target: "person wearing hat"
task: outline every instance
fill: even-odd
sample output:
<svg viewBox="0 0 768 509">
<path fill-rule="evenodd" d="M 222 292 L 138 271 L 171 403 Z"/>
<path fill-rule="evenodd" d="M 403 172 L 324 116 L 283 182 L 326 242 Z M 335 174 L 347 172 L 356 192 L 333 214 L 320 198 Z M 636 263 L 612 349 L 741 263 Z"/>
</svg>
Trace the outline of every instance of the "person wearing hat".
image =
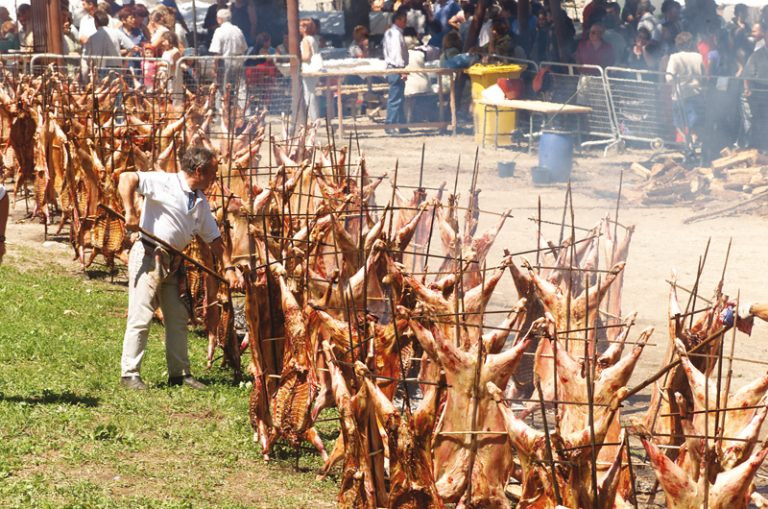
<svg viewBox="0 0 768 509">
<path fill-rule="evenodd" d="M 637 16 L 638 22 L 637 29 L 644 28 L 651 34 L 651 38 L 653 41 L 660 42 L 662 36 L 661 23 L 653 14 L 655 8 L 649 0 L 641 0 L 638 5 L 637 10 Z"/>
</svg>

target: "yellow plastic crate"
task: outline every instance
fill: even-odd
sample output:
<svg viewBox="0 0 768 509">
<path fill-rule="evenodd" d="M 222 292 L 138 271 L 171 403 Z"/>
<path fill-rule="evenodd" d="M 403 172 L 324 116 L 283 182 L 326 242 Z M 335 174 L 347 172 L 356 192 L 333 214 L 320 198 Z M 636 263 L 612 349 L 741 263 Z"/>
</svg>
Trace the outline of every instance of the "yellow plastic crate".
<svg viewBox="0 0 768 509">
<path fill-rule="evenodd" d="M 509 134 L 516 128 L 516 110 L 508 108 L 498 108 L 498 126 L 496 117 L 497 113 L 495 109 L 491 108 L 486 109 L 483 105 L 475 104 L 473 117 L 474 121 L 475 142 L 479 144 L 495 144 L 497 126 L 499 131 L 498 142 L 499 147 L 512 144 Z M 499 78 L 515 79 L 519 77 L 527 66 L 515 64 L 493 65 L 476 64 L 465 70 L 471 81 L 471 94 L 473 101 L 480 99 L 484 90 L 496 84 Z"/>
</svg>

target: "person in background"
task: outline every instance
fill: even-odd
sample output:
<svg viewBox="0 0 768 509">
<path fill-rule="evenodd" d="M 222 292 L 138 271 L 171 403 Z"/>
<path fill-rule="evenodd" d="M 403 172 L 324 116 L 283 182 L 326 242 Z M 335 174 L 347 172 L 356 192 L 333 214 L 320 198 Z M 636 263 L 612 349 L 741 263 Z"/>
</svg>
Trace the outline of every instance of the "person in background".
<svg viewBox="0 0 768 509">
<path fill-rule="evenodd" d="M 161 36 L 159 50 L 161 53 L 161 59 L 168 63 L 168 67 L 171 71 L 175 68 L 178 61 L 182 55 L 179 45 L 178 38 L 174 32 L 168 31 Z"/>
<path fill-rule="evenodd" d="M 605 15 L 603 19 L 603 25 L 605 29 L 603 36 L 604 40 L 610 45 L 613 51 L 614 58 L 613 59 L 614 63 L 622 63 L 627 52 L 627 32 L 625 28 L 620 25 L 620 7 L 618 3 L 614 2 L 605 3 Z"/>
<path fill-rule="evenodd" d="M 141 69 L 144 88 L 146 92 L 152 92 L 154 91 L 158 65 L 157 64 L 155 50 L 149 44 L 145 44 L 142 49 L 144 58 L 141 62 Z"/>
<path fill-rule="evenodd" d="M 136 25 L 141 31 L 143 35 L 144 41 L 148 41 L 152 38 L 147 27 L 149 16 L 149 12 L 144 4 L 134 4 L 133 7 L 134 11 L 134 15 L 136 18 Z"/>
<path fill-rule="evenodd" d="M 284 31 L 281 43 L 275 48 L 276 50 L 276 54 L 281 55 L 287 55 L 289 54 L 288 45 L 288 33 Z"/>
<path fill-rule="evenodd" d="M 408 64 L 408 51 L 403 32 L 407 23 L 407 11 L 404 7 L 393 14 L 393 23 L 384 35 L 383 42 L 384 58 L 387 69 L 404 69 Z M 389 86 L 387 104 L 386 125 L 405 124 L 404 102 L 405 82 L 407 75 L 394 73 L 386 75 Z M 395 128 L 389 127 L 384 131 L 390 135 L 396 134 Z M 404 128 L 399 128 L 401 134 L 409 131 Z"/>
<path fill-rule="evenodd" d="M 123 6 L 119 5 L 115 0 L 107 0 L 104 2 L 106 5 L 106 12 L 112 17 L 116 17 L 117 13 L 120 11 Z"/>
<path fill-rule="evenodd" d="M 217 13 L 217 21 L 219 26 L 214 33 L 209 50 L 210 53 L 226 57 L 239 56 L 243 56 L 248 48 L 243 32 L 238 27 L 231 23 L 231 12 L 227 9 L 220 9 Z"/>
<path fill-rule="evenodd" d="M 30 4 L 20 4 L 17 9 L 17 19 L 19 27 L 18 34 L 20 45 L 20 50 L 23 52 L 34 52 L 34 34 L 31 25 L 31 18 L 32 10 Z"/>
<path fill-rule="evenodd" d="M 240 28 L 244 36 L 249 47 L 253 45 L 253 36 L 252 32 L 255 25 L 255 13 L 252 1 L 246 3 L 246 0 L 234 0 L 230 5 L 232 24 Z"/>
<path fill-rule="evenodd" d="M 12 21 L 10 15 L 9 11 L 6 7 L 0 6 L 0 24 L 5 22 L 8 21 Z"/>
<path fill-rule="evenodd" d="M 317 28 L 314 22 L 311 18 L 305 18 L 299 21 L 299 30 L 302 37 L 300 44 L 300 56 L 303 70 L 312 71 L 318 71 L 318 61 L 321 60 L 319 43 L 316 37 Z M 304 104 L 307 109 L 307 121 L 312 122 L 319 117 L 319 110 L 315 93 L 315 88 L 318 82 L 318 78 L 304 77 L 302 81 Z"/>
<path fill-rule="evenodd" d="M 604 9 L 605 3 L 606 5 L 606 0 L 591 0 L 584 8 L 582 14 L 582 23 L 585 28 L 583 29 L 587 31 L 587 24 L 592 17 L 592 13 L 596 10 Z"/>
<path fill-rule="evenodd" d="M 637 7 L 640 0 L 625 0 L 625 2 L 621 12 L 621 17 L 622 23 L 629 27 L 633 30 L 635 30 L 637 26 Z"/>
<path fill-rule="evenodd" d="M 149 44 L 156 49 L 159 47 L 160 39 L 163 33 L 170 30 L 168 23 L 169 14 L 166 8 L 162 6 L 159 6 L 150 13 L 149 20 L 147 27 L 151 36 Z"/>
<path fill-rule="evenodd" d="M 662 15 L 662 30 L 667 30 L 673 44 L 676 37 L 682 30 L 681 16 L 682 6 L 677 0 L 664 0 L 661 7 Z"/>
<path fill-rule="evenodd" d="M 754 52 L 761 48 L 765 46 L 765 42 L 763 29 L 761 23 L 757 22 L 752 25 L 751 38 L 754 45 Z"/>
<path fill-rule="evenodd" d="M 657 42 L 661 42 L 661 25 L 658 19 L 653 14 L 655 8 L 649 0 L 642 0 L 638 3 L 637 10 L 637 21 L 638 19 L 637 29 L 644 28 L 650 33 L 651 39 Z"/>
<path fill-rule="evenodd" d="M 80 54 L 81 48 L 77 31 L 74 27 L 71 13 L 67 11 L 62 13 L 62 50 L 64 55 L 76 56 Z"/>
<path fill-rule="evenodd" d="M 140 227 L 168 243 L 182 252 L 196 234 L 209 245 L 215 259 L 222 260 L 224 267 L 224 276 L 232 288 L 242 288 L 242 284 L 222 243 L 221 235 L 204 193 L 216 178 L 218 163 L 214 153 L 202 147 L 188 147 L 181 158 L 181 173 L 153 172 L 124 172 L 119 178 L 118 191 L 125 209 L 125 229 L 134 233 Z M 158 301 L 163 313 L 164 319 L 168 386 L 186 386 L 193 389 L 203 389 L 207 386 L 191 376 L 187 337 L 188 309 L 179 294 L 180 258 L 143 236 L 132 247 L 129 257 L 128 270 L 129 278 L 128 309 L 121 361 L 121 386 L 134 390 L 143 390 L 147 388 L 140 375 L 141 367 L 147 344 L 149 329 Z M 144 200 L 140 218 L 136 209 L 138 195 L 144 196 Z"/>
<path fill-rule="evenodd" d="M 761 129 L 755 129 L 752 121 L 754 117 L 763 118 L 768 114 L 768 45 L 768 24 L 764 21 L 762 25 L 763 39 L 765 43 L 751 54 L 747 61 L 742 74 L 744 80 L 742 106 L 742 126 L 739 143 L 743 147 L 750 147 L 766 149 L 768 144 L 768 138 Z"/>
<path fill-rule="evenodd" d="M 138 21 L 135 13 L 137 9 L 133 6 L 126 6 L 117 13 L 117 16 L 121 23 L 121 29 L 126 36 L 133 42 L 134 46 L 140 46 L 147 42 L 143 32 L 139 27 Z"/>
<path fill-rule="evenodd" d="M 625 63 L 625 66 L 632 69 L 645 70 L 658 70 L 658 62 L 653 58 L 651 53 L 648 51 L 648 47 L 651 42 L 650 34 L 646 29 L 642 28 L 636 31 L 634 45 L 629 49 Z"/>
<path fill-rule="evenodd" d="M 216 2 L 210 5 L 207 10 L 203 24 L 203 27 L 207 32 L 206 38 L 204 42 L 205 46 L 209 46 L 214 33 L 218 27 L 218 24 L 216 16 L 218 10 L 227 8 L 227 0 L 216 0 Z"/>
<path fill-rule="evenodd" d="M 0 53 L 7 53 L 10 51 L 18 51 L 20 47 L 17 31 L 17 24 L 12 21 L 5 21 L 0 26 Z"/>
<path fill-rule="evenodd" d="M 78 31 L 79 38 L 81 45 L 85 45 L 90 37 L 96 32 L 97 28 L 95 24 L 94 14 L 97 12 L 97 4 L 96 0 L 83 0 L 82 4 L 83 10 L 83 15 L 80 20 Z"/>
<path fill-rule="evenodd" d="M 426 3 L 427 13 L 428 20 L 435 20 L 440 23 L 441 30 L 440 35 L 440 39 L 442 39 L 443 34 L 447 33 L 451 28 L 449 21 L 457 14 L 458 14 L 461 9 L 455 0 L 438 0 L 437 6 L 431 3 Z"/>
<path fill-rule="evenodd" d="M 537 62 L 557 60 L 557 56 L 554 49 L 555 43 L 554 29 L 549 9 L 541 9 L 537 17 L 537 23 L 533 35 L 533 43 L 530 58 Z"/>
<path fill-rule="evenodd" d="M 705 74 L 710 74 L 710 69 L 712 66 L 712 57 L 718 57 L 719 55 L 717 51 L 718 45 L 717 35 L 719 31 L 719 27 L 713 23 L 708 23 L 704 25 L 704 30 L 699 36 L 699 40 L 696 47 L 702 58 Z M 714 62 L 716 68 L 718 62 Z"/>
<path fill-rule="evenodd" d="M 254 41 L 254 46 L 257 55 L 272 55 L 276 54 L 276 50 L 272 47 L 271 42 L 271 37 L 269 33 L 265 32 L 260 32 L 256 37 Z"/>
<path fill-rule="evenodd" d="M 703 57 L 695 49 L 693 37 L 689 32 L 681 32 L 675 40 L 677 52 L 670 55 L 666 68 L 667 82 L 677 81 L 677 87 L 672 93 L 672 98 L 676 105 L 674 109 L 675 124 L 678 134 L 678 141 L 683 141 L 691 132 L 695 132 L 700 115 L 698 102 L 701 91 L 701 79 L 704 73 Z"/>
<path fill-rule="evenodd" d="M 369 54 L 369 33 L 368 28 L 362 25 L 357 25 L 353 31 L 353 41 L 349 48 L 349 53 L 352 58 L 368 58 Z"/>
<path fill-rule="evenodd" d="M 507 21 L 502 17 L 497 17 L 492 24 L 492 29 L 491 40 L 488 45 L 480 49 L 487 55 L 483 58 L 487 62 L 505 62 L 504 57 L 523 59 L 527 58 L 525 52 L 520 46 L 516 45 L 514 40 L 509 31 L 509 27 Z"/>
<path fill-rule="evenodd" d="M 109 57 L 119 57 L 120 53 L 118 48 L 115 44 L 112 34 L 108 31 L 107 26 L 109 21 L 109 17 L 107 13 L 98 9 L 94 14 L 94 19 L 97 30 L 89 38 L 83 46 L 83 57 L 99 57 L 95 59 L 84 59 L 82 63 L 82 68 L 84 77 L 89 77 L 92 68 L 98 70 L 97 79 L 102 79 L 107 75 L 111 68 L 116 66 L 118 62 Z"/>
<path fill-rule="evenodd" d="M 10 201 L 8 194 L 4 186 L 0 182 L 0 264 L 2 263 L 6 250 L 6 228 L 9 215 Z"/>
<path fill-rule="evenodd" d="M 176 0 L 162 0 L 162 4 L 174 15 L 174 25 L 177 24 L 180 26 L 180 30 L 176 30 L 177 35 L 180 39 L 180 48 L 181 46 L 181 42 L 186 36 L 190 31 L 183 16 L 182 16 L 178 5 L 177 4 Z M 178 33 L 181 32 L 181 35 Z"/>
<path fill-rule="evenodd" d="M 107 1 L 102 1 L 97 3 L 97 9 L 101 10 L 108 14 L 109 22 L 107 26 L 110 28 L 119 28 L 120 24 L 118 19 L 112 16 L 110 12 L 110 5 Z"/>
<path fill-rule="evenodd" d="M 589 30 L 588 39 L 580 41 L 575 54 L 575 59 L 578 64 L 583 65 L 593 65 L 603 67 L 614 65 L 614 54 L 611 45 L 603 39 L 604 29 L 603 25 L 599 23 L 593 23 Z"/>
<path fill-rule="evenodd" d="M 585 6 L 582 15 L 582 38 L 587 40 L 590 26 L 605 17 L 607 0 L 593 0 Z"/>
</svg>

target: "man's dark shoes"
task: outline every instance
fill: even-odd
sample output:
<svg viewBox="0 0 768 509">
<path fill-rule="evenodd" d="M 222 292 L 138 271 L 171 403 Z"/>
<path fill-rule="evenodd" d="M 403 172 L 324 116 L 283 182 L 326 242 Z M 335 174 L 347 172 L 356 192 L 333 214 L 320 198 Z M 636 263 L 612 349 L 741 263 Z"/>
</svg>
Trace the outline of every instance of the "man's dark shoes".
<svg viewBox="0 0 768 509">
<path fill-rule="evenodd" d="M 395 129 L 391 129 L 387 128 L 386 130 L 385 128 L 385 134 L 390 135 L 390 136 L 399 134 L 397 130 Z"/>
<path fill-rule="evenodd" d="M 127 376 L 121 377 L 120 385 L 123 387 L 134 390 L 146 390 L 147 387 L 139 375 L 135 376 Z"/>
<path fill-rule="evenodd" d="M 398 132 L 400 133 L 398 134 L 408 134 L 411 132 L 410 129 L 406 128 L 399 128 Z"/>
<path fill-rule="evenodd" d="M 168 386 L 180 386 L 184 385 L 192 389 L 200 390 L 208 388 L 204 383 L 200 382 L 191 375 L 185 375 L 181 376 L 169 377 L 168 382 Z"/>
</svg>

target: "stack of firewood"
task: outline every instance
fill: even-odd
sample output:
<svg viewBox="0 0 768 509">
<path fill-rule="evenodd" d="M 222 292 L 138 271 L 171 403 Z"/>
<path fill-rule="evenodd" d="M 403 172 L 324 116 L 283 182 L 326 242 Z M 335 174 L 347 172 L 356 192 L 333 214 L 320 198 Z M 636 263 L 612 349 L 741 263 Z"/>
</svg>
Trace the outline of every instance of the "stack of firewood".
<svg viewBox="0 0 768 509">
<path fill-rule="evenodd" d="M 762 154 L 756 149 L 738 150 L 724 149 L 721 153 L 721 157 L 713 161 L 709 167 L 690 168 L 683 166 L 681 157 L 671 156 L 661 161 L 650 164 L 632 163 L 629 169 L 643 179 L 639 189 L 638 200 L 647 205 L 672 204 L 718 195 L 724 198 L 732 198 L 739 194 L 754 195 L 768 191 L 768 156 Z"/>
</svg>

